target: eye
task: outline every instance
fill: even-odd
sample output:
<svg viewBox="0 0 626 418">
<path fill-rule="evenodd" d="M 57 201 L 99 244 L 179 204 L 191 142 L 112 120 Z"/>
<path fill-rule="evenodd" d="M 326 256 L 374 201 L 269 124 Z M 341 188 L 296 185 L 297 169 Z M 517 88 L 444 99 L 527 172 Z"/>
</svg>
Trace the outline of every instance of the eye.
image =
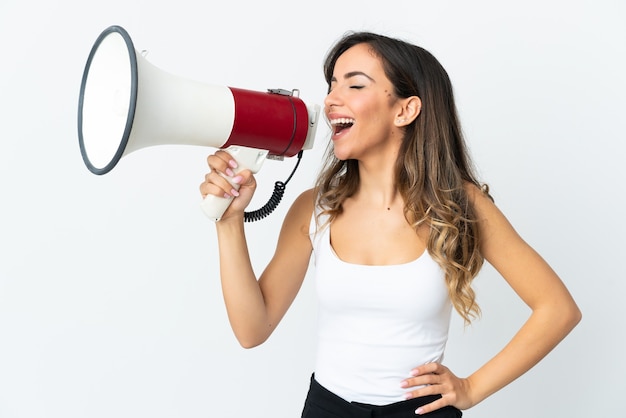
<svg viewBox="0 0 626 418">
<path fill-rule="evenodd" d="M 359 90 L 364 88 L 364 86 L 362 85 L 354 85 L 350 86 L 351 89 L 355 89 Z"/>
</svg>

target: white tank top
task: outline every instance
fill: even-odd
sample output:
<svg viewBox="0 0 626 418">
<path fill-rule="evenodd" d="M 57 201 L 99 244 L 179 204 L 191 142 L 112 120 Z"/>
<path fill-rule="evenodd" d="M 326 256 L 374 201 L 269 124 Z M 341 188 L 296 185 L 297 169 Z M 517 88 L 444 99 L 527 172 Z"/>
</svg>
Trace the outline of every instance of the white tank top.
<svg viewBox="0 0 626 418">
<path fill-rule="evenodd" d="M 443 271 L 426 250 L 417 260 L 397 265 L 360 265 L 344 262 L 335 253 L 330 244 L 330 226 L 317 232 L 314 216 L 311 223 L 311 235 L 318 305 L 318 341 L 315 377 L 320 384 L 345 400 L 380 405 L 402 401 L 407 390 L 400 387 L 401 381 L 410 376 L 410 371 L 421 364 L 442 361 L 447 340 L 451 313 L 451 304 L 445 283 Z"/>
</svg>

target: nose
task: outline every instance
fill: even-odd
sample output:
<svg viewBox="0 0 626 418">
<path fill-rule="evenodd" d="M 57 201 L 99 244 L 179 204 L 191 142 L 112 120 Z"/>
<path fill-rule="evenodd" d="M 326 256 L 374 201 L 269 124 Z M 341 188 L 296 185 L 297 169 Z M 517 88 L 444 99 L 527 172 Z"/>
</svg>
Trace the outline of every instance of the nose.
<svg viewBox="0 0 626 418">
<path fill-rule="evenodd" d="M 326 108 L 327 114 L 333 105 L 334 106 L 339 106 L 340 102 L 340 99 L 336 91 L 332 90 L 327 93 L 327 94 L 324 100 L 325 110 Z"/>
</svg>

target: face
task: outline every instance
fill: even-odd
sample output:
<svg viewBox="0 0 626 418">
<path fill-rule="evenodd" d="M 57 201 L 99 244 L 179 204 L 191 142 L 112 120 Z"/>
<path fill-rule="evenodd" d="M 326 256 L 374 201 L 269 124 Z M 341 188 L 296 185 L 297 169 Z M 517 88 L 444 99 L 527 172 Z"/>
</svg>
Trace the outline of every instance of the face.
<svg viewBox="0 0 626 418">
<path fill-rule="evenodd" d="M 326 115 L 331 125 L 335 156 L 340 160 L 388 157 L 395 159 L 402 139 L 402 129 L 396 125 L 401 103 L 395 96 L 393 86 L 385 74 L 381 61 L 371 50 L 367 44 L 358 44 L 345 51 L 336 61 L 328 95 L 324 102 Z"/>
</svg>

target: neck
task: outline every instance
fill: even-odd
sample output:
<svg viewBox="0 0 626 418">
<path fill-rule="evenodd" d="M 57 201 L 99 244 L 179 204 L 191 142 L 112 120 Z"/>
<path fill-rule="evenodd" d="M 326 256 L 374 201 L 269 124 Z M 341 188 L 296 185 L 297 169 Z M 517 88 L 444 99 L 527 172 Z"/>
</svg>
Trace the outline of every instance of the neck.
<svg viewBox="0 0 626 418">
<path fill-rule="evenodd" d="M 400 195 L 399 195 L 395 180 L 395 175 L 394 171 L 395 161 L 390 163 L 384 163 L 380 161 L 369 164 L 359 161 L 359 170 L 360 182 L 358 191 L 354 197 L 367 203 L 370 207 L 388 210 L 403 202 Z"/>
</svg>

